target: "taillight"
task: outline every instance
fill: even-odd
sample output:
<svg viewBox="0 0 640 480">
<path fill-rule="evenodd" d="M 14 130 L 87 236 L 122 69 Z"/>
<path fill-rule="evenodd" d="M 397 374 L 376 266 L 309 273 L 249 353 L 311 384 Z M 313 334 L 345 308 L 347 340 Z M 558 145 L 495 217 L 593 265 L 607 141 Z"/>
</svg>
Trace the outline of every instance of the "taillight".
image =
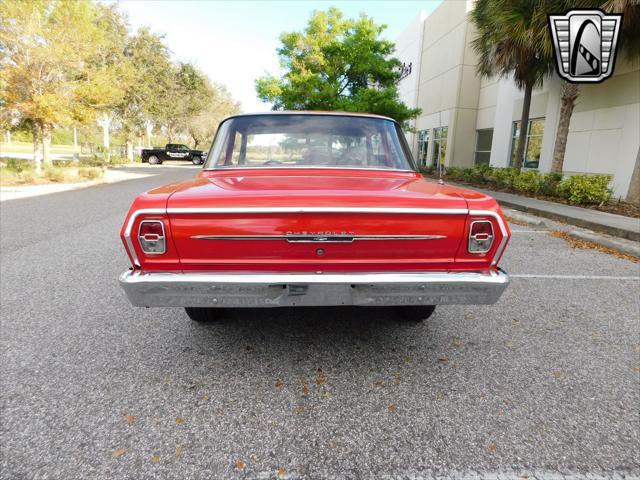
<svg viewBox="0 0 640 480">
<path fill-rule="evenodd" d="M 494 238 L 493 226 L 491 222 L 486 220 L 481 220 L 472 222 L 470 228 L 468 244 L 468 251 L 471 253 L 487 253 L 491 248 Z"/>
<path fill-rule="evenodd" d="M 140 225 L 138 238 L 142 252 L 149 254 L 162 254 L 166 252 L 166 242 L 163 222 L 158 220 L 143 220 Z"/>
</svg>

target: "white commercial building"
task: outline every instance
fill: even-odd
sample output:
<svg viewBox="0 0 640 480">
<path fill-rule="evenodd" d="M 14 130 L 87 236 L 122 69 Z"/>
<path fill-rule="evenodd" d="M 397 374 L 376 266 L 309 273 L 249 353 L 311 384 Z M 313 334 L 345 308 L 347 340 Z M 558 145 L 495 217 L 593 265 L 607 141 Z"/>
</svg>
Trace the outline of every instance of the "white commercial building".
<svg viewBox="0 0 640 480">
<path fill-rule="evenodd" d="M 410 140 L 416 157 L 421 165 L 437 165 L 439 160 L 446 166 L 468 167 L 484 162 L 496 167 L 508 167 L 515 156 L 523 98 L 523 94 L 510 79 L 481 78 L 476 72 L 477 58 L 470 44 L 477 34 L 469 16 L 473 1 L 446 0 L 428 16 L 419 15 L 398 38 L 395 55 L 406 64 L 412 64 L 411 72 L 398 84 L 401 98 L 408 106 L 421 108 L 422 112 L 413 125 L 417 133 Z M 619 52 L 613 76 L 601 84 L 582 85 L 571 120 L 564 163 L 564 173 L 612 174 L 614 196 L 626 197 L 640 147 L 640 63 L 630 64 Z M 525 167 L 546 172 L 550 170 L 561 103 L 559 78 L 555 73 L 544 80 L 543 86 L 533 91 L 526 148 Z"/>
</svg>

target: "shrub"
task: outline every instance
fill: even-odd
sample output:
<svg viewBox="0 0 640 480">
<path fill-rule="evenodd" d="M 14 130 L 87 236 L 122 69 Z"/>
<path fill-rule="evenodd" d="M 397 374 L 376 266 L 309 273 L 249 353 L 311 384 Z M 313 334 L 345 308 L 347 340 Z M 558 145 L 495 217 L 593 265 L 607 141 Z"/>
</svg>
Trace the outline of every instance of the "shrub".
<svg viewBox="0 0 640 480">
<path fill-rule="evenodd" d="M 485 183 L 489 175 L 490 175 L 491 169 L 488 165 L 482 164 L 483 165 L 478 165 L 472 168 L 466 169 L 463 170 L 463 177 L 465 181 L 472 183 Z"/>
<path fill-rule="evenodd" d="M 49 181 L 54 182 L 64 182 L 66 177 L 64 169 L 57 167 L 50 167 L 45 170 L 45 176 Z"/>
<path fill-rule="evenodd" d="M 21 172 L 20 177 L 22 182 L 26 183 L 27 184 L 35 184 L 37 179 L 35 172 L 31 170 L 28 170 Z"/>
<path fill-rule="evenodd" d="M 611 196 L 611 191 L 608 187 L 612 177 L 608 175 L 589 176 L 584 175 L 572 176 L 559 182 L 556 190 L 573 205 L 599 204 L 607 201 Z"/>
<path fill-rule="evenodd" d="M 79 161 L 81 166 L 102 167 L 107 165 L 108 163 L 106 160 L 96 155 L 91 156 L 93 157 L 87 158 L 83 158 Z"/>
<path fill-rule="evenodd" d="M 557 187 L 559 182 L 562 181 L 563 177 L 561 173 L 548 173 L 540 175 L 538 194 L 539 192 L 545 195 L 554 196 L 558 195 Z"/>
<path fill-rule="evenodd" d="M 1 161 L 6 165 L 6 169 L 18 173 L 20 173 L 34 169 L 34 165 L 32 161 L 23 159 L 11 158 L 6 158 Z"/>
<path fill-rule="evenodd" d="M 493 182 L 497 185 L 503 187 L 511 187 L 515 178 L 519 175 L 518 169 L 510 168 L 494 168 L 491 173 L 489 180 Z"/>
<path fill-rule="evenodd" d="M 535 170 L 528 170 L 526 171 L 521 171 L 518 175 L 513 178 L 512 184 L 513 188 L 519 191 L 530 193 L 537 193 L 540 188 L 540 177 L 539 173 Z"/>
<path fill-rule="evenodd" d="M 92 180 L 100 178 L 104 175 L 104 170 L 99 167 L 80 167 L 78 170 L 78 175 L 82 177 L 87 179 Z"/>
<path fill-rule="evenodd" d="M 448 179 L 455 180 L 459 180 L 463 179 L 464 170 L 458 167 L 451 166 L 446 168 L 446 176 Z"/>
<path fill-rule="evenodd" d="M 424 165 L 419 167 L 420 172 L 425 175 L 429 175 L 433 174 L 434 170 L 434 167 L 431 165 Z"/>
</svg>

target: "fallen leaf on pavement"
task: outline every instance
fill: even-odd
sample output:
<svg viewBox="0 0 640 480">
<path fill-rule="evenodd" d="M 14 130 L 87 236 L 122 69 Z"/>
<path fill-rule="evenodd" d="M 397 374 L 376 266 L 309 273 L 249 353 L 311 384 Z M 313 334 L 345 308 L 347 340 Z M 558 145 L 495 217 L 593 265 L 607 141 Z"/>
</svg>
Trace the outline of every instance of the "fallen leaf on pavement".
<svg viewBox="0 0 640 480">
<path fill-rule="evenodd" d="M 180 446 L 177 446 L 175 452 L 176 457 L 181 457 L 183 450 L 184 449 Z"/>
<path fill-rule="evenodd" d="M 128 451 L 124 448 L 119 448 L 112 453 L 112 458 L 118 458 L 126 454 L 127 452 Z"/>
<path fill-rule="evenodd" d="M 127 415 L 126 420 L 129 425 L 132 425 L 134 422 L 134 416 L 130 415 Z"/>
<path fill-rule="evenodd" d="M 384 385 L 384 380 L 380 379 L 381 380 L 377 380 L 374 382 L 374 386 L 380 387 Z"/>
<path fill-rule="evenodd" d="M 277 470 L 277 474 L 279 478 L 284 478 L 286 474 L 286 469 L 282 467 L 281 467 Z"/>
<path fill-rule="evenodd" d="M 202 400 L 207 401 L 210 399 L 210 398 L 208 394 L 204 394 L 202 398 Z"/>
<path fill-rule="evenodd" d="M 404 359 L 405 364 L 411 364 L 413 359 L 412 358 L 411 356 L 406 356 Z"/>
<path fill-rule="evenodd" d="M 397 411 L 397 406 L 394 404 L 392 404 L 388 406 L 388 408 L 389 412 L 394 413 Z"/>
<path fill-rule="evenodd" d="M 463 347 L 465 342 L 458 338 L 455 338 L 453 341 L 454 346 L 459 347 Z"/>
<path fill-rule="evenodd" d="M 234 465 L 234 469 L 238 471 L 242 471 L 245 469 L 246 465 L 242 460 L 238 459 L 239 460 L 236 460 Z"/>
<path fill-rule="evenodd" d="M 184 420 L 180 417 L 176 417 L 175 421 L 176 425 L 182 425 L 184 422 Z"/>
<path fill-rule="evenodd" d="M 278 379 L 275 383 L 275 387 L 280 390 L 282 390 L 284 386 L 284 382 L 282 380 Z"/>
<path fill-rule="evenodd" d="M 396 372 L 394 375 L 394 383 L 395 385 L 399 385 L 400 383 L 400 376 L 399 372 Z"/>
<path fill-rule="evenodd" d="M 296 406 L 293 411 L 294 413 L 299 414 L 303 412 L 304 411 L 304 407 L 300 406 Z"/>
<path fill-rule="evenodd" d="M 151 459 L 151 462 L 155 464 L 159 463 L 160 461 L 160 456 L 158 455 L 153 455 Z"/>
<path fill-rule="evenodd" d="M 438 362 L 443 364 L 447 364 L 449 361 L 450 360 L 446 357 L 440 357 L 439 359 L 438 357 Z"/>
<path fill-rule="evenodd" d="M 319 375 L 317 380 L 316 381 L 317 384 L 319 385 L 323 385 L 325 382 L 325 377 L 321 369 L 318 369 Z"/>
<path fill-rule="evenodd" d="M 497 451 L 497 446 L 495 442 L 492 442 L 488 447 L 489 452 L 494 453 Z"/>
<path fill-rule="evenodd" d="M 553 374 L 556 379 L 558 379 L 562 378 L 563 374 L 561 370 L 555 370 L 554 369 Z"/>
</svg>

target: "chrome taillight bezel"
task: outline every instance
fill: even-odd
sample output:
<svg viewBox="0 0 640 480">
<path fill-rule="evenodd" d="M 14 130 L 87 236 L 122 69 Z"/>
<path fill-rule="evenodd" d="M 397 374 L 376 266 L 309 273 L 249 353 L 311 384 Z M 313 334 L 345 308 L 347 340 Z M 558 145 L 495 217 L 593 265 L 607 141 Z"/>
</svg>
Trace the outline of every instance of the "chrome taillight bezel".
<svg viewBox="0 0 640 480">
<path fill-rule="evenodd" d="M 164 222 L 162 220 L 154 219 L 145 219 L 140 222 L 138 230 L 138 243 L 143 253 L 147 255 L 161 255 L 166 253 L 166 248 L 167 246 Z M 153 234 L 142 235 L 142 226 L 149 223 L 160 224 L 162 233 L 161 235 Z M 155 249 L 144 248 L 151 246 L 151 245 L 160 247 Z M 156 238 L 148 238 L 152 236 Z"/>
<path fill-rule="evenodd" d="M 488 220 L 475 220 L 470 223 L 468 241 L 468 252 L 472 254 L 485 254 L 489 252 L 493 246 L 494 241 L 495 237 L 494 227 L 492 222 Z M 480 223 L 484 223 L 489 224 L 491 232 L 490 234 L 482 233 L 484 234 L 472 234 L 474 225 Z M 483 245 L 483 248 L 477 248 L 474 242 L 487 242 L 487 245 Z M 478 238 L 479 235 L 487 236 L 482 238 Z"/>
</svg>

